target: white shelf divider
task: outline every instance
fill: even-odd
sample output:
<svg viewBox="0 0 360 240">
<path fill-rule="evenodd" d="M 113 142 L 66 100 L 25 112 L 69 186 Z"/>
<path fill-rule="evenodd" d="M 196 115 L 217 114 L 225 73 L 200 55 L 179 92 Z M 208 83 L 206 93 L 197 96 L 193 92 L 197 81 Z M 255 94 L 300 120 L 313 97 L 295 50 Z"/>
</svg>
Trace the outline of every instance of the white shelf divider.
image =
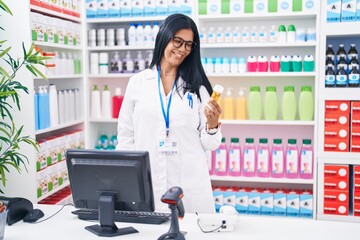
<svg viewBox="0 0 360 240">
<path fill-rule="evenodd" d="M 210 77 L 257 77 L 314 77 L 316 74 L 316 72 L 247 72 L 245 73 L 231 73 L 227 74 L 221 73 L 208 73 L 207 76 Z"/>
<path fill-rule="evenodd" d="M 75 50 L 80 51 L 82 50 L 82 46 L 78 46 L 68 45 L 60 44 L 45 42 L 38 41 L 34 41 L 34 44 L 37 46 L 42 47 L 46 47 L 54 49 L 58 49 L 71 50 Z"/>
<path fill-rule="evenodd" d="M 48 80 L 53 79 L 70 79 L 81 78 L 84 76 L 81 74 L 67 74 L 65 75 L 52 75 L 46 76 Z M 36 78 L 33 79 L 37 80 L 42 80 L 42 78 L 36 77 Z"/>
<path fill-rule="evenodd" d="M 135 50 L 150 50 L 154 49 L 154 46 L 102 46 L 97 46 L 95 47 L 88 47 L 88 51 L 125 51 L 130 50 L 128 51 Z"/>
<path fill-rule="evenodd" d="M 317 214 L 317 219 L 320 220 L 332 221 L 343 222 L 353 222 L 360 223 L 360 217 L 352 216 L 343 216 L 339 215 L 321 214 Z"/>
<path fill-rule="evenodd" d="M 87 76 L 91 79 L 94 78 L 104 78 L 108 79 L 117 78 L 128 78 L 132 77 L 135 73 L 111 73 L 107 74 L 96 74 L 98 75 L 91 74 Z"/>
<path fill-rule="evenodd" d="M 215 48 L 268 48 L 275 47 L 279 48 L 298 47 L 314 47 L 316 46 L 316 42 L 305 42 L 285 43 L 276 43 L 266 42 L 264 43 L 218 43 L 208 44 L 210 43 L 201 44 L 201 48 L 210 48 L 208 49 Z"/>
<path fill-rule="evenodd" d="M 149 17 L 132 17 L 106 18 L 96 18 L 88 19 L 87 18 L 86 23 L 124 23 L 138 21 L 144 22 L 145 21 L 150 21 L 148 22 L 157 21 L 163 21 L 168 16 L 153 16 Z"/>
<path fill-rule="evenodd" d="M 200 20 L 223 22 L 225 21 L 244 20 L 265 20 L 269 19 L 274 20 L 280 20 L 287 19 L 285 20 L 294 19 L 315 19 L 316 17 L 316 13 L 306 13 L 298 12 L 300 13 L 292 12 L 290 13 L 286 13 L 282 14 L 276 13 L 260 13 L 262 14 L 251 13 L 240 15 L 231 14 L 211 15 L 199 15 L 198 18 Z"/>
<path fill-rule="evenodd" d="M 215 176 L 213 175 L 209 178 L 213 181 L 219 181 L 238 182 L 250 182 L 269 183 L 275 183 L 294 184 L 307 184 L 311 185 L 315 183 L 313 179 L 299 179 L 279 178 L 267 178 L 253 177 L 249 177 L 237 176 L 239 177 L 231 176 Z"/>
<path fill-rule="evenodd" d="M 329 37 L 343 37 L 354 36 L 358 36 L 360 35 L 360 31 L 357 29 L 360 29 L 360 22 L 358 21 L 356 22 L 342 22 L 326 23 L 325 32 L 328 38 Z"/>
<path fill-rule="evenodd" d="M 31 5 L 30 3 L 30 9 L 37 12 L 56 17 L 67 20 L 73 21 L 79 23 L 81 23 L 81 16 L 79 17 L 69 15 L 59 12 L 51 10 L 37 6 Z"/>
<path fill-rule="evenodd" d="M 52 132 L 53 131 L 63 129 L 65 128 L 74 126 L 79 124 L 84 123 L 84 120 L 79 120 L 77 121 L 73 121 L 68 123 L 62 124 L 59 125 L 54 127 L 50 127 L 48 128 L 35 131 L 35 135 L 38 135 Z"/>
<path fill-rule="evenodd" d="M 282 126 L 285 125 L 304 126 L 314 126 L 316 122 L 312 121 L 302 121 L 298 120 L 292 121 L 274 120 L 275 121 L 261 120 L 256 120 L 258 121 L 252 120 L 223 120 L 225 119 L 221 120 L 222 124 L 233 125 L 278 125 Z"/>
</svg>

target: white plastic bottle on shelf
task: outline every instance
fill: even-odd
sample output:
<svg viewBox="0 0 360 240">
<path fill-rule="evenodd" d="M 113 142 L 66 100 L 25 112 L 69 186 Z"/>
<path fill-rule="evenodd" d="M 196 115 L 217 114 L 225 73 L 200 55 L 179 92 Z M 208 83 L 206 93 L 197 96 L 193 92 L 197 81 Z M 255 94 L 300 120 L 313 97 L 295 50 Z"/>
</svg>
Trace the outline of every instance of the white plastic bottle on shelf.
<svg viewBox="0 0 360 240">
<path fill-rule="evenodd" d="M 207 31 L 205 27 L 202 27 L 201 30 L 200 35 L 199 33 L 200 43 L 206 44 L 204 43 L 207 43 L 207 35 L 208 35 L 206 31 Z"/>
<path fill-rule="evenodd" d="M 136 44 L 136 28 L 134 23 L 130 23 L 130 26 L 128 30 L 128 45 L 131 46 L 135 46 Z"/>
<path fill-rule="evenodd" d="M 102 117 L 106 119 L 110 119 L 111 117 L 111 98 L 110 91 L 108 85 L 105 85 L 103 90 L 101 94 L 101 113 Z"/>
<path fill-rule="evenodd" d="M 145 61 L 145 68 L 149 68 L 153 57 L 153 51 L 151 50 L 146 51 L 148 52 L 148 55 Z"/>
<path fill-rule="evenodd" d="M 222 27 L 218 27 L 216 35 L 216 43 L 223 43 L 225 42 L 224 31 Z"/>
<path fill-rule="evenodd" d="M 250 40 L 250 36 L 249 31 L 247 26 L 245 26 L 242 31 L 241 36 L 242 42 L 249 42 Z"/>
<path fill-rule="evenodd" d="M 225 56 L 222 60 L 222 73 L 227 74 L 231 73 L 230 72 L 230 62 L 228 58 L 226 57 Z"/>
<path fill-rule="evenodd" d="M 115 52 L 115 53 L 112 59 L 111 58 L 110 67 L 110 73 L 121 73 L 122 71 L 122 62 L 121 60 L 118 52 Z"/>
<path fill-rule="evenodd" d="M 154 46 L 156 39 L 157 35 L 159 31 L 159 26 L 158 22 L 154 22 L 153 24 L 152 31 L 152 43 Z"/>
<path fill-rule="evenodd" d="M 225 43 L 229 43 L 233 42 L 233 34 L 232 30 L 230 26 L 227 26 L 225 30 L 224 39 L 224 41 Z"/>
<path fill-rule="evenodd" d="M 258 33 L 259 37 L 259 42 L 268 42 L 268 35 L 265 29 L 265 26 L 261 26 L 260 30 L 259 31 L 259 35 Z"/>
<path fill-rule="evenodd" d="M 230 69 L 230 73 L 235 74 L 233 73 L 238 73 L 239 68 L 238 63 L 238 62 L 237 58 L 233 57 L 232 59 L 231 57 Z"/>
<path fill-rule="evenodd" d="M 241 35 L 240 28 L 237 26 L 235 26 L 232 36 L 233 36 L 233 41 L 234 43 L 238 43 L 241 42 Z"/>
<path fill-rule="evenodd" d="M 144 28 L 141 22 L 140 21 L 137 25 L 136 30 L 136 45 L 139 46 L 144 46 Z"/>
<path fill-rule="evenodd" d="M 257 29 L 257 27 L 255 26 L 253 26 L 250 32 L 250 42 L 258 42 L 259 40 L 259 35 Z"/>
<path fill-rule="evenodd" d="M 128 50 L 126 56 L 124 60 L 125 63 L 124 72 L 129 73 L 133 73 L 134 71 L 134 62 L 131 56 L 130 50 L 129 52 Z"/>
<path fill-rule="evenodd" d="M 145 60 L 143 58 L 141 51 L 138 51 L 136 60 L 135 61 L 135 72 L 137 72 L 141 71 L 145 69 Z"/>
<path fill-rule="evenodd" d="M 208 32 L 208 36 L 207 41 L 209 43 L 215 43 L 216 41 L 216 36 L 214 32 L 215 31 L 213 27 L 210 27 Z"/>
<path fill-rule="evenodd" d="M 91 117 L 95 119 L 100 119 L 101 117 L 101 107 L 100 102 L 101 104 L 101 99 L 100 92 L 97 85 L 94 85 L 91 94 Z"/>
<path fill-rule="evenodd" d="M 57 126 L 59 124 L 58 107 L 58 99 L 57 92 L 55 84 L 50 84 L 49 87 L 49 102 L 50 120 L 50 126 L 53 127 Z"/>
<path fill-rule="evenodd" d="M 58 91 L 58 103 L 59 115 L 58 113 L 59 117 L 59 124 L 64 124 L 65 122 L 65 100 L 64 91 L 60 90 L 62 91 Z"/>
<path fill-rule="evenodd" d="M 143 40 L 144 42 L 144 46 L 150 46 L 154 45 L 152 43 L 152 28 L 150 22 L 146 22 L 144 29 L 144 36 Z"/>
<path fill-rule="evenodd" d="M 277 30 L 275 25 L 272 25 L 269 31 L 269 42 L 277 42 L 278 38 Z"/>
</svg>

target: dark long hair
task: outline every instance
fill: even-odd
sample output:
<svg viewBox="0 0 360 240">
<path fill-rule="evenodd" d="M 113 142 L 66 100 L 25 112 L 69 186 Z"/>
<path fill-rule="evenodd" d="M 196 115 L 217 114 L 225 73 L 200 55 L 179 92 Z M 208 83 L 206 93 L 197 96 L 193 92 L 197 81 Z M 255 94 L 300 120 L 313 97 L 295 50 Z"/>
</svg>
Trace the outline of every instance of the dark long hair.
<svg viewBox="0 0 360 240">
<path fill-rule="evenodd" d="M 184 87 L 184 92 L 189 91 L 197 94 L 197 95 L 201 101 L 199 90 L 201 85 L 205 86 L 210 95 L 212 94 L 212 88 L 211 84 L 208 79 L 201 63 L 199 34 L 196 25 L 193 20 L 189 17 L 185 15 L 181 14 L 174 14 L 167 17 L 162 24 L 156 37 L 154 52 L 152 61 L 150 65 L 150 69 L 157 65 L 160 65 L 160 62 L 164 54 L 165 49 L 172 37 L 175 33 L 182 29 L 191 29 L 194 36 L 193 40 L 197 45 L 185 59 L 177 69 L 176 78 L 177 79 L 181 76 L 186 84 Z"/>
</svg>

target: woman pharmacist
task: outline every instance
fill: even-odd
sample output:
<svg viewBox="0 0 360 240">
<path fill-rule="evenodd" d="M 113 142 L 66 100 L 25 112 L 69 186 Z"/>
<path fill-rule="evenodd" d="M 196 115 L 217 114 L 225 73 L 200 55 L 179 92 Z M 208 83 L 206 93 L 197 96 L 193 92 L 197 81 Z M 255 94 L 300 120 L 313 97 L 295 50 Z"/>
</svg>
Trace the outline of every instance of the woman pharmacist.
<svg viewBox="0 0 360 240">
<path fill-rule="evenodd" d="M 171 187 L 178 186 L 182 188 L 184 192 L 183 202 L 186 212 L 210 213 L 215 211 L 206 156 L 206 151 L 215 150 L 220 144 L 222 136 L 220 129 L 219 116 L 221 112 L 220 106 L 210 97 L 212 93 L 212 87 L 206 76 L 200 60 L 200 46 L 198 30 L 193 20 L 186 15 L 174 14 L 166 18 L 158 33 L 156 40 L 153 59 L 149 68 L 131 77 L 128 84 L 119 116 L 118 125 L 118 150 L 149 150 L 154 191 L 155 207 L 157 211 L 167 210 L 168 206 L 160 201 L 161 196 Z"/>
</svg>

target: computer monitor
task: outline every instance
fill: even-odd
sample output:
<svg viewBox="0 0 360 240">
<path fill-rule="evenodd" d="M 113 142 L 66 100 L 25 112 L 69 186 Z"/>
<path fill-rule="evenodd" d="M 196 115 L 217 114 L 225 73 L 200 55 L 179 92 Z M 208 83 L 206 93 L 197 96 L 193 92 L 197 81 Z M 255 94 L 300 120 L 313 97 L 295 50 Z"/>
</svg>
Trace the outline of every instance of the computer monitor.
<svg viewBox="0 0 360 240">
<path fill-rule="evenodd" d="M 100 236 L 111 236 L 122 235 L 137 232 L 134 228 L 129 228 L 117 229 L 114 220 L 114 210 L 137 211 L 154 211 L 154 204 L 149 155 L 147 151 L 87 150 L 69 149 L 66 153 L 66 160 L 73 200 L 76 208 L 98 209 L 100 225 L 88 226 L 86 229 Z"/>
</svg>

